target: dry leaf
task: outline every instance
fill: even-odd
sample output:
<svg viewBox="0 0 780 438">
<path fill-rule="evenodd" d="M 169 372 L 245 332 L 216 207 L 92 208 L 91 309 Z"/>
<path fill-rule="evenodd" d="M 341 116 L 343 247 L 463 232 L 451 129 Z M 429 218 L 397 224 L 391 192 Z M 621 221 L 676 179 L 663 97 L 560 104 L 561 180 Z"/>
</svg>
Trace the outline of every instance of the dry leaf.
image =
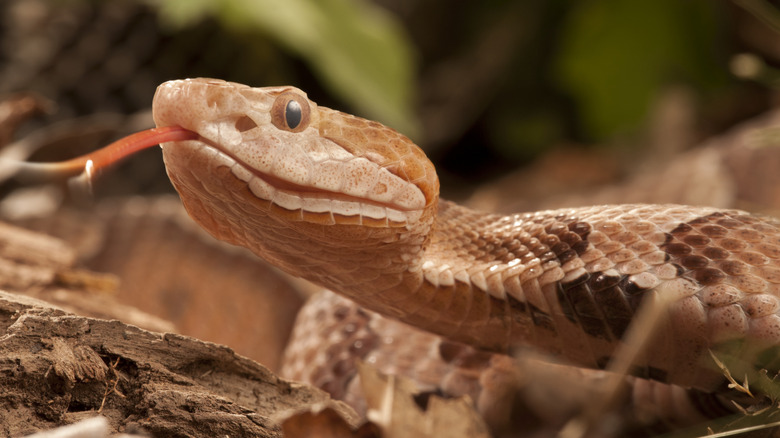
<svg viewBox="0 0 780 438">
<path fill-rule="evenodd" d="M 350 426 L 347 421 L 334 410 L 330 408 L 326 408 L 318 412 L 308 411 L 295 414 L 285 420 L 282 424 L 283 435 L 287 438 L 377 438 L 381 436 L 381 432 L 377 426 L 371 423 L 366 423 L 355 429 Z"/>
<path fill-rule="evenodd" d="M 364 363 L 358 363 L 358 370 L 369 410 L 367 415 L 369 420 L 378 425 L 382 429 L 384 438 L 406 438 L 447 436 L 453 438 L 489 438 L 488 428 L 468 397 L 445 399 L 431 394 L 424 410 L 419 407 L 414 397 L 417 391 L 413 383 L 407 379 L 396 376 L 386 376 Z"/>
</svg>

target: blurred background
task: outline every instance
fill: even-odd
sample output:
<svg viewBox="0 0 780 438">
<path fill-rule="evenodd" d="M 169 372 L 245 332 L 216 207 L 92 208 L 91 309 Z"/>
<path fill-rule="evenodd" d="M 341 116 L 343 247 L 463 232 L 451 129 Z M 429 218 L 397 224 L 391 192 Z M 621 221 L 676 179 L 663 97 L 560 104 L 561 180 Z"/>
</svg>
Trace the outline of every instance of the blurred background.
<svg viewBox="0 0 780 438">
<path fill-rule="evenodd" d="M 647 155 L 667 157 L 774 106 L 779 75 L 774 68 L 780 60 L 779 14 L 773 3 L 763 0 L 713 1 L 548 0 L 463 2 L 456 6 L 445 0 L 165 0 L 4 0 L 0 6 L 0 94 L 31 91 L 50 100 L 46 115 L 27 131 L 83 116 L 136 113 L 148 109 L 156 86 L 167 79 L 202 76 L 215 77 L 257 86 L 292 84 L 305 90 L 317 103 L 383 122 L 407 134 L 425 149 L 440 169 L 445 195 L 462 198 L 481 184 L 548 156 L 581 164 L 583 170 L 620 178 Z M 155 184 L 160 168 L 149 167 L 127 189 L 131 192 L 165 190 L 165 180 Z M 155 160 L 138 159 L 142 171 Z"/>
<path fill-rule="evenodd" d="M 22 150 L 34 160 L 49 161 L 73 157 L 152 125 L 150 107 L 156 86 L 166 80 L 199 76 L 214 77 L 255 86 L 292 85 L 302 88 L 318 104 L 384 122 L 411 137 L 427 152 L 438 168 L 444 196 L 487 210 L 515 212 L 540 208 L 615 202 L 672 202 L 733 207 L 776 214 L 780 209 L 777 95 L 780 84 L 780 1 L 650 0 L 551 0 L 456 2 L 445 0 L 1 0 L 0 9 L 0 119 L 0 143 L 7 151 Z M 160 331 L 172 330 L 223 343 L 275 369 L 296 311 L 309 290 L 243 252 L 215 246 L 188 223 L 175 197 L 151 196 L 173 193 L 158 148 L 152 148 L 99 176 L 83 209 L 63 209 L 75 195 L 63 183 L 34 185 L 5 182 L 0 188 L 0 217 L 65 239 L 80 253 L 80 266 L 99 272 L 114 272 L 121 280 L 116 300 L 160 317 L 173 325 L 136 323 Z M 72 307 L 75 298 L 49 294 L 45 298 Z M 728 134 L 745 120 L 753 127 Z M 97 316 L 125 319 L 114 311 Z"/>
</svg>

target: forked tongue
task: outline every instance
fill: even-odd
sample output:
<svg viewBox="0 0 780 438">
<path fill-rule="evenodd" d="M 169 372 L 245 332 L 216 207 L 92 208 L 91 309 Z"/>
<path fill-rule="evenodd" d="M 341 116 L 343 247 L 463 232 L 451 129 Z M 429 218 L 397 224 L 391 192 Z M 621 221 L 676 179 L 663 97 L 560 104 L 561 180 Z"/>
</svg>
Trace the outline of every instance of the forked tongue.
<svg viewBox="0 0 780 438">
<path fill-rule="evenodd" d="M 26 179 L 47 179 L 73 176 L 81 174 L 90 179 L 95 171 L 103 169 L 139 151 L 166 142 L 192 140 L 199 138 L 198 134 L 178 126 L 170 126 L 168 127 L 154 128 L 135 133 L 120 139 L 96 151 L 74 158 L 65 161 L 48 163 L 30 162 L 19 163 L 19 170 L 17 176 Z"/>
</svg>

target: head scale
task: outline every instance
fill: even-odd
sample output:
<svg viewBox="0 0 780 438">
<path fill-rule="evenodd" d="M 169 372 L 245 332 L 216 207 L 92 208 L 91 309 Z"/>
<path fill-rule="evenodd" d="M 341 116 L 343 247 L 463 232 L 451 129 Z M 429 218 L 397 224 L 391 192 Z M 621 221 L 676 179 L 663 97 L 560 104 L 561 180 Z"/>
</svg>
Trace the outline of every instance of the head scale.
<svg viewBox="0 0 780 438">
<path fill-rule="evenodd" d="M 343 241 L 348 247 L 356 242 L 389 244 L 410 243 L 422 245 L 432 224 L 438 197 L 438 180 L 433 166 L 421 150 L 403 135 L 380 124 L 321 107 L 310 101 L 302 91 L 292 87 L 258 88 L 211 79 L 191 79 L 163 83 L 158 89 L 152 105 L 157 126 L 176 125 L 198 133 L 200 140 L 163 143 L 164 157 L 169 174 L 191 216 L 218 238 L 249 247 L 262 256 L 280 261 L 283 266 L 304 261 L 302 257 L 282 253 L 282 246 L 290 246 L 295 239 L 306 240 L 308 245 L 337 248 Z"/>
</svg>

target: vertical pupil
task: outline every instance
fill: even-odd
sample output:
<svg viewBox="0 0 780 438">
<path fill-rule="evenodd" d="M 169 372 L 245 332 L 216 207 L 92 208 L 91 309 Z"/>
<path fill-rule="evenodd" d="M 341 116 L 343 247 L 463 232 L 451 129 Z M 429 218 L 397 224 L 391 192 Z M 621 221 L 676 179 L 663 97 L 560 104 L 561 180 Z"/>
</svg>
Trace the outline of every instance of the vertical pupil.
<svg viewBox="0 0 780 438">
<path fill-rule="evenodd" d="M 285 119 L 287 126 L 291 129 L 295 129 L 301 123 L 302 115 L 302 110 L 300 104 L 294 100 L 290 100 L 287 104 L 285 110 Z"/>
</svg>

